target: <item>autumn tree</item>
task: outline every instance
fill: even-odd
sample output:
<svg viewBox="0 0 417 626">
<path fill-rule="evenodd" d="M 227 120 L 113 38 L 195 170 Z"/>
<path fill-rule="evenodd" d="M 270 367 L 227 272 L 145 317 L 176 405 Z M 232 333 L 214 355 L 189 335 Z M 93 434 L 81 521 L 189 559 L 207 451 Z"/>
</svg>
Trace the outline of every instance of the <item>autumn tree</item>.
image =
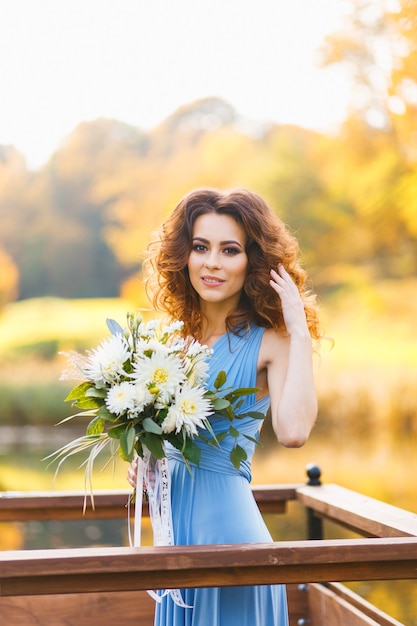
<svg viewBox="0 0 417 626">
<path fill-rule="evenodd" d="M 351 204 L 356 218 L 363 226 L 363 231 L 366 235 L 364 259 L 373 258 L 373 266 L 379 267 L 379 273 L 394 277 L 415 273 L 417 269 L 417 213 L 416 209 L 417 179 L 415 168 L 417 157 L 415 129 L 417 110 L 416 18 L 417 4 L 409 0 L 377 2 L 370 0 L 350 0 L 351 13 L 344 30 L 328 37 L 323 52 L 324 64 L 336 63 L 345 65 L 352 74 L 352 93 L 351 112 L 340 134 L 340 160 L 351 168 L 352 176 L 339 176 L 339 193 Z"/>
<path fill-rule="evenodd" d="M 17 299 L 18 291 L 19 273 L 17 267 L 8 253 L 1 249 L 0 250 L 0 310 L 8 303 Z"/>
</svg>

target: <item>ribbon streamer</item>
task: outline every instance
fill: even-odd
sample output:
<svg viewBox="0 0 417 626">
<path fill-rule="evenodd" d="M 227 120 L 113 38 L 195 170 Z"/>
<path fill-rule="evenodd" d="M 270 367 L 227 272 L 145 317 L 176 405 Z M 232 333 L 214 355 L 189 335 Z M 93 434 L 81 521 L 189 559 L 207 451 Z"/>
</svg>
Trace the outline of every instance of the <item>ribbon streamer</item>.
<svg viewBox="0 0 417 626">
<path fill-rule="evenodd" d="M 137 457 L 138 467 L 136 485 L 136 496 L 133 547 L 141 547 L 142 512 L 143 504 L 142 494 L 145 489 L 148 496 L 150 520 L 152 524 L 155 546 L 174 546 L 174 537 L 172 523 L 170 476 L 169 467 L 167 458 L 155 459 L 148 449 L 144 447 L 144 457 Z M 156 602 L 161 602 L 162 597 L 169 594 L 172 598 L 175 604 L 184 608 L 193 608 L 184 602 L 179 589 L 168 589 L 160 595 L 149 589 L 148 593 Z M 129 542 L 132 547 L 132 541 L 129 523 Z"/>
</svg>

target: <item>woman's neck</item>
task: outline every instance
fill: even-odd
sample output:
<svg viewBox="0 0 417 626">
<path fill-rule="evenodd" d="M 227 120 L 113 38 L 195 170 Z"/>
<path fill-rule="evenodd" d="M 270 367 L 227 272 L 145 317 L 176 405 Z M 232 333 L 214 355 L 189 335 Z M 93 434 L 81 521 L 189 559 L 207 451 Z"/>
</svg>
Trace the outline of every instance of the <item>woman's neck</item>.
<svg viewBox="0 0 417 626">
<path fill-rule="evenodd" d="M 203 322 L 201 337 L 202 335 L 201 343 L 202 343 L 211 347 L 226 331 L 226 325 L 225 320 L 220 317 L 213 319 L 206 319 L 204 323 Z"/>
<path fill-rule="evenodd" d="M 202 338 L 201 342 L 210 347 L 220 337 L 225 334 L 227 329 L 226 324 L 226 319 L 230 312 L 230 307 L 229 303 L 210 303 L 204 302 L 202 305 L 202 330 L 201 334 Z"/>
</svg>

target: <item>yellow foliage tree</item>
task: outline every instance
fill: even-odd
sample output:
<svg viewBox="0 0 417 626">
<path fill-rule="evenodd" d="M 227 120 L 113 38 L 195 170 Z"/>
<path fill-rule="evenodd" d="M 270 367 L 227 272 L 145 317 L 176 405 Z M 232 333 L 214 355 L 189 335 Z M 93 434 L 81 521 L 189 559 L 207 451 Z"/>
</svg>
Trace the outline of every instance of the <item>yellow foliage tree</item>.
<svg viewBox="0 0 417 626">
<path fill-rule="evenodd" d="M 17 267 L 8 253 L 1 249 L 0 250 L 0 309 L 4 307 L 4 305 L 16 299 L 18 295 L 18 291 L 19 273 Z"/>
</svg>

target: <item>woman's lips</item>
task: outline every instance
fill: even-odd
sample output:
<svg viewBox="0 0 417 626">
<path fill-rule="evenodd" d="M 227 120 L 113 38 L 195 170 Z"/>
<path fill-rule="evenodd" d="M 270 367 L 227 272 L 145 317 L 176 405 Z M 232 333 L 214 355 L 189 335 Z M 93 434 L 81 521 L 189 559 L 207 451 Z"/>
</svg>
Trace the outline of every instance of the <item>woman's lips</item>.
<svg viewBox="0 0 417 626">
<path fill-rule="evenodd" d="M 225 282 L 224 280 L 217 277 L 209 276 L 202 276 L 202 282 L 206 285 L 213 285 L 213 286 L 217 285 L 222 284 Z"/>
</svg>

